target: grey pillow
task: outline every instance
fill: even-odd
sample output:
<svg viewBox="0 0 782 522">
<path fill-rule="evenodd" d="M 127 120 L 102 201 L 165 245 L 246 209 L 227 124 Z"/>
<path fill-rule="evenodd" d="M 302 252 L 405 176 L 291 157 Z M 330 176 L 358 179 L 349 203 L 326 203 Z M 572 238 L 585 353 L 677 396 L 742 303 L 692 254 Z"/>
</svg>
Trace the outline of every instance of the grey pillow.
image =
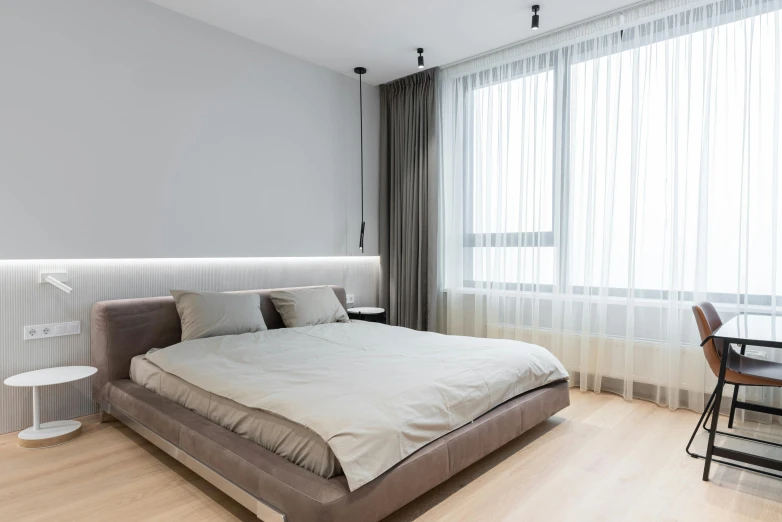
<svg viewBox="0 0 782 522">
<path fill-rule="evenodd" d="M 271 291 L 270 297 L 276 309 L 280 315 L 286 327 L 295 327 L 349 321 L 349 317 L 333 290 L 327 286 L 317 287 Z"/>
<path fill-rule="evenodd" d="M 181 320 L 182 330 L 182 341 L 217 336 L 238 334 L 261 331 L 267 329 L 260 310 L 260 296 L 256 294 L 234 294 L 226 293 L 171 290 Z"/>
</svg>

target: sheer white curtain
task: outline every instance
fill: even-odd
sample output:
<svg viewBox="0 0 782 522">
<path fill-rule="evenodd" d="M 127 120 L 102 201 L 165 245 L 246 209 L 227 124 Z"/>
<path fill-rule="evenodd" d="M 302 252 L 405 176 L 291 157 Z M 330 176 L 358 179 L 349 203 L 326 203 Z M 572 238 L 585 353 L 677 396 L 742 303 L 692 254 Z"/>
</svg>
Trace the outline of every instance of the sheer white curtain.
<svg viewBox="0 0 782 522">
<path fill-rule="evenodd" d="M 779 245 L 782 235 L 778 221 L 782 41 L 779 0 L 744 2 L 732 0 L 705 4 L 677 1 L 656 2 L 445 69 L 440 81 L 441 157 L 440 250 L 441 327 L 446 333 L 518 339 L 548 347 L 569 368 L 574 386 L 653 400 L 662 405 L 701 409 L 716 380 L 705 365 L 691 310 L 693 301 L 712 300 L 725 319 L 740 311 L 776 313 L 782 285 Z M 748 399 L 780 403 L 769 389 L 758 389 Z M 758 356 L 781 359 L 773 350 L 758 349 Z"/>
</svg>

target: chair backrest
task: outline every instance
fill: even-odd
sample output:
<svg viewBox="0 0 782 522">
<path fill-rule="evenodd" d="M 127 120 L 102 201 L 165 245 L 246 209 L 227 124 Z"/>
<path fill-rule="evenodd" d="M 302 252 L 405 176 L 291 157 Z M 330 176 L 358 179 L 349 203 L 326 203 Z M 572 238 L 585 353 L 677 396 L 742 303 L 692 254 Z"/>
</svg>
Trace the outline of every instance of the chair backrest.
<svg viewBox="0 0 782 522">
<path fill-rule="evenodd" d="M 702 341 L 709 337 L 718 327 L 723 324 L 715 308 L 710 302 L 705 301 L 694 305 L 692 308 Z M 715 376 L 719 376 L 722 351 L 722 342 L 717 342 L 713 339 L 711 339 L 703 345 L 704 355 L 709 365 Z"/>
</svg>

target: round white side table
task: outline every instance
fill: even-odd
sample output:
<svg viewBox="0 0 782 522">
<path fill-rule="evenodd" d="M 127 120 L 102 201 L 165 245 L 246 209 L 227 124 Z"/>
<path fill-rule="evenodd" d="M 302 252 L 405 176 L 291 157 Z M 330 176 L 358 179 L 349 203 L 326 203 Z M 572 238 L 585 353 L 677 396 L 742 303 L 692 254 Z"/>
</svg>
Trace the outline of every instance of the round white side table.
<svg viewBox="0 0 782 522">
<path fill-rule="evenodd" d="M 347 312 L 350 319 L 369 321 L 369 322 L 386 323 L 386 312 L 384 308 L 372 307 L 355 307 L 347 309 Z"/>
<path fill-rule="evenodd" d="M 64 366 L 32 371 L 15 375 L 4 380 L 4 384 L 11 386 L 33 388 L 33 426 L 18 433 L 18 442 L 21 447 L 30 448 L 40 448 L 52 446 L 67 442 L 77 437 L 81 430 L 81 423 L 74 420 L 63 420 L 44 423 L 40 423 L 40 387 L 74 381 L 89 377 L 97 372 L 96 368 L 89 366 Z"/>
</svg>

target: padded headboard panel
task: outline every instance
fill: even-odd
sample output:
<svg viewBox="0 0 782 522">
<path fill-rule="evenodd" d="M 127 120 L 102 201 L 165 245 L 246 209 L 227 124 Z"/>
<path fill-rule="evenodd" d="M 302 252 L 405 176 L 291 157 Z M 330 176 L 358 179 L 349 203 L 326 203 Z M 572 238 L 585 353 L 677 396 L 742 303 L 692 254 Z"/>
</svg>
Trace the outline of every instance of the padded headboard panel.
<svg viewBox="0 0 782 522">
<path fill-rule="evenodd" d="M 101 402 L 100 390 L 106 382 L 129 377 L 130 362 L 133 357 L 145 353 L 152 348 L 163 348 L 181 342 L 181 322 L 172 296 L 163 297 L 128 299 L 98 302 L 93 305 L 91 312 L 91 362 L 99 370 L 92 378 L 93 397 L 96 402 Z M 261 295 L 261 312 L 268 328 L 273 329 L 285 327 L 270 298 L 270 293 L 274 289 L 238 291 L 234 293 L 255 293 Z M 343 287 L 331 286 L 342 305 L 346 308 L 346 293 Z"/>
</svg>

